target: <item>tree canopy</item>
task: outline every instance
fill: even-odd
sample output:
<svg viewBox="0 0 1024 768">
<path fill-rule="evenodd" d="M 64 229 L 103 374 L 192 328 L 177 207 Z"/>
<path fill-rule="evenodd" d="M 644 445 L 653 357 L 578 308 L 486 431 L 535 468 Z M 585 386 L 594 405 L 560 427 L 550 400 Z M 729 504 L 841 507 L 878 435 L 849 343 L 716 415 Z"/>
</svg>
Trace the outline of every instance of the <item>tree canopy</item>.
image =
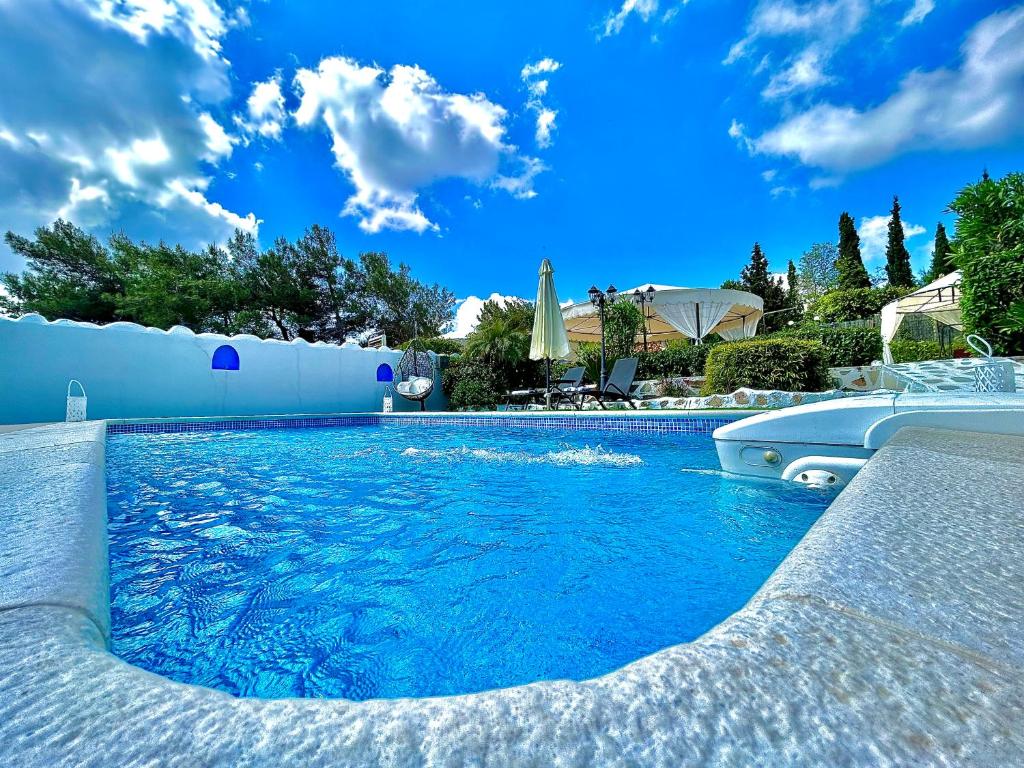
<svg viewBox="0 0 1024 768">
<path fill-rule="evenodd" d="M 839 219 L 839 239 L 838 254 L 835 264 L 837 272 L 837 287 L 842 290 L 871 288 L 872 282 L 863 262 L 860 247 L 860 239 L 855 227 L 853 219 L 847 212 L 842 212 Z"/>
<path fill-rule="evenodd" d="M 739 280 L 728 280 L 723 282 L 722 288 L 733 288 L 755 294 L 763 299 L 765 313 L 791 307 L 787 300 L 788 293 L 782 278 L 774 277 L 769 270 L 768 261 L 759 244 L 755 242 L 752 250 L 750 263 L 743 268 Z M 762 322 L 762 328 L 766 331 L 774 330 L 784 325 L 789 318 L 784 315 L 788 313 L 780 313 L 766 317 Z"/>
<path fill-rule="evenodd" d="M 839 254 L 838 247 L 833 243 L 814 243 L 801 257 L 799 263 L 799 287 L 801 291 L 807 298 L 812 299 L 838 287 L 839 281 L 839 271 L 837 265 Z"/>
<path fill-rule="evenodd" d="M 890 221 L 888 225 L 888 238 L 886 250 L 886 272 L 889 284 L 895 287 L 912 287 L 914 283 L 914 277 L 910 262 L 910 256 L 905 244 L 905 235 L 901 219 L 901 208 L 898 197 L 894 195 Z"/>
<path fill-rule="evenodd" d="M 934 241 L 934 247 L 931 265 L 925 276 L 925 282 L 933 281 L 956 270 L 956 266 L 953 260 L 953 251 L 944 226 L 941 222 L 937 224 Z"/>
<path fill-rule="evenodd" d="M 263 251 L 252 235 L 238 230 L 223 247 L 215 244 L 196 252 L 175 244 L 135 242 L 122 233 L 111 236 L 106 245 L 69 222 L 58 219 L 52 226 L 39 228 L 32 239 L 8 232 L 4 238 L 13 251 L 27 259 L 23 274 L 4 274 L 0 279 L 9 296 L 0 298 L 0 307 L 15 313 L 36 312 L 46 317 L 106 323 L 122 320 L 165 329 L 182 324 L 197 332 L 250 333 L 264 337 L 338 342 L 371 331 L 385 331 L 390 344 L 399 344 L 415 335 L 438 336 L 451 319 L 455 296 L 445 288 L 416 281 L 407 265 L 392 266 L 386 253 L 370 252 L 353 261 L 340 255 L 332 230 L 315 224 L 294 242 L 281 237 Z"/>
</svg>

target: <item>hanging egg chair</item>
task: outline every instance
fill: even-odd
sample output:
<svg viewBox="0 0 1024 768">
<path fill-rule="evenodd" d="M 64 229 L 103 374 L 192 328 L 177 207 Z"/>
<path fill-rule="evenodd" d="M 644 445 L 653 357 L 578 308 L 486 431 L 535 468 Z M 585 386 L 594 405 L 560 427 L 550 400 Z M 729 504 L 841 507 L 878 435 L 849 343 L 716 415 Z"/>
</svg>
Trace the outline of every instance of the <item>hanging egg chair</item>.
<svg viewBox="0 0 1024 768">
<path fill-rule="evenodd" d="M 434 389 L 434 366 L 429 353 L 421 342 L 417 339 L 413 339 L 395 369 L 394 381 L 396 392 L 405 399 L 412 401 L 419 402 L 421 411 L 426 411 L 425 401 Z"/>
</svg>

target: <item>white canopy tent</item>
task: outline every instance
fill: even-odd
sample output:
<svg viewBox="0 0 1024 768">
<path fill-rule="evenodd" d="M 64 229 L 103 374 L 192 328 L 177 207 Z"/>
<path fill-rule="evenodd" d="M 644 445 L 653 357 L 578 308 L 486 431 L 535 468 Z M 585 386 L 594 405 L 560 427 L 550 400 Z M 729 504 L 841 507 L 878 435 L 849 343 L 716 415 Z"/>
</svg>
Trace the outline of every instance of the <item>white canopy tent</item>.
<svg viewBox="0 0 1024 768">
<path fill-rule="evenodd" d="M 651 285 L 655 290 L 653 301 L 645 307 L 648 342 L 662 342 L 674 339 L 689 338 L 699 341 L 712 333 L 717 333 L 728 341 L 752 337 L 763 314 L 763 300 L 756 295 L 743 291 L 727 289 L 695 289 L 654 284 L 644 284 L 619 293 L 619 301 L 630 300 L 636 291 L 644 292 Z M 562 314 L 570 341 L 600 341 L 600 322 L 598 310 L 589 300 L 562 308 Z"/>
<path fill-rule="evenodd" d="M 959 303 L 961 294 L 960 289 L 961 275 L 960 271 L 955 271 L 932 282 L 883 307 L 881 311 L 881 322 L 880 331 L 883 342 L 883 361 L 888 364 L 893 362 L 890 345 L 896 334 L 905 316 L 911 314 L 922 314 L 930 316 L 939 322 L 958 330 L 963 330 L 961 311 Z"/>
</svg>

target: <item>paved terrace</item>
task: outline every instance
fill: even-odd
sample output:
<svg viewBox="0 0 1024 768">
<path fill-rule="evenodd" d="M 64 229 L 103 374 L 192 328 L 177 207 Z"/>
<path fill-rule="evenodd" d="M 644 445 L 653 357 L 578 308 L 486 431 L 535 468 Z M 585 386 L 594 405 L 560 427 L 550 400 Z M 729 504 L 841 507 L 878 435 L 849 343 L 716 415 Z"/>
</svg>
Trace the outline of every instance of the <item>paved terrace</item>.
<svg viewBox="0 0 1024 768">
<path fill-rule="evenodd" d="M 105 533 L 104 430 L 101 424 L 45 427 L 0 436 L 0 765 L 91 766 L 563 765 L 1024 765 L 1024 459 L 1024 438 L 905 428 L 862 471 L 745 608 L 695 642 L 667 649 L 599 679 L 581 683 L 558 681 L 453 698 L 364 702 L 238 699 L 207 689 L 178 684 L 130 666 L 108 653 L 109 618 Z"/>
</svg>

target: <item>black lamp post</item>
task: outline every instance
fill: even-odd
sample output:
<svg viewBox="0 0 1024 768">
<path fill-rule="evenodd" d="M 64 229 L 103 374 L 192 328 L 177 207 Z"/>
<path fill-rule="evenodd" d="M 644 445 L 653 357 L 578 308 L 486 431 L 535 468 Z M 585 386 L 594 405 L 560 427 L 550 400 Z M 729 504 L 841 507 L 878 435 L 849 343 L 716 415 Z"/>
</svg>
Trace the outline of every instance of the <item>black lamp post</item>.
<svg viewBox="0 0 1024 768">
<path fill-rule="evenodd" d="M 603 392 L 607 380 L 606 369 L 605 336 L 605 308 L 615 302 L 618 293 L 614 285 L 610 285 L 605 292 L 601 292 L 595 285 L 588 290 L 588 295 L 592 304 L 599 309 L 600 328 L 600 388 Z"/>
<path fill-rule="evenodd" d="M 648 352 L 647 329 L 647 320 L 648 318 L 645 306 L 653 303 L 654 296 L 656 292 L 654 287 L 649 285 L 647 289 L 643 291 L 636 289 L 632 295 L 633 302 L 639 306 L 643 316 L 643 344 L 644 352 Z"/>
</svg>

